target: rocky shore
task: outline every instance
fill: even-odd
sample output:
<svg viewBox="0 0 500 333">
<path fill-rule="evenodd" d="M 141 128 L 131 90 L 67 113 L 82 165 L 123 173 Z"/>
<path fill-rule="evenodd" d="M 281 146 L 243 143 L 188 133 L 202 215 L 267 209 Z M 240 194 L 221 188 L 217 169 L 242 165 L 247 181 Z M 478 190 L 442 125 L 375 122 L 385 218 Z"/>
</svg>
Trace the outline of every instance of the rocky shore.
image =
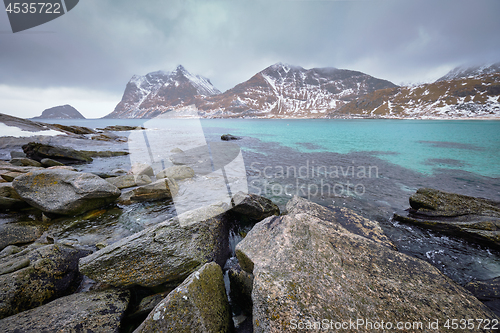
<svg viewBox="0 0 500 333">
<path fill-rule="evenodd" d="M 388 332 L 401 324 L 406 331 L 443 332 L 454 330 L 446 325 L 448 319 L 483 319 L 498 324 L 499 280 L 476 281 L 465 286 L 458 285 L 429 263 L 400 252 L 376 221 L 370 220 L 345 207 L 325 207 L 295 196 L 287 203 L 285 213 L 267 198 L 241 192 L 235 193 L 230 202 L 210 205 L 150 224 L 119 239 L 94 237 L 94 227 L 102 224 L 106 228 L 116 222 L 115 210 L 157 202 L 153 209 L 161 209 L 181 192 L 186 183 L 197 174 L 177 156 L 176 165 L 156 173 L 148 164 L 134 164 L 130 170 L 112 170 L 100 175 L 76 171 L 73 165 L 107 153 L 82 151 L 28 142 L 23 148 L 25 155 L 17 154 L 8 162 L 0 162 L 0 205 L 5 222 L 0 225 L 0 332 L 70 331 L 74 332 L 264 332 L 340 330 L 370 332 L 379 324 Z M 395 214 L 394 219 L 406 223 L 415 223 L 493 246 L 498 246 L 497 233 L 500 205 L 491 201 L 421 188 L 410 199 L 411 209 L 406 214 Z M 70 237 L 78 227 L 85 229 L 85 239 L 58 238 L 61 229 Z M 490 331 L 475 324 L 471 332 Z"/>
</svg>

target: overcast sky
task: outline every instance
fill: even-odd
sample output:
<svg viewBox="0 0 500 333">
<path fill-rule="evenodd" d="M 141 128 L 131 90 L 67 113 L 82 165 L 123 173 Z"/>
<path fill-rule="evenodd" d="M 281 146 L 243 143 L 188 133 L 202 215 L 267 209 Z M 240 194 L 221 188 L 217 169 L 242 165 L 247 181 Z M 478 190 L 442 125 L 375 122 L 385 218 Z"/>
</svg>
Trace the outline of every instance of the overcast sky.
<svg viewBox="0 0 500 333">
<path fill-rule="evenodd" d="M 120 100 L 126 84 L 132 75 L 161 70 L 172 71 L 179 63 L 192 73 L 206 76 L 220 91 L 225 91 L 274 63 L 283 62 L 304 67 L 332 67 L 356 70 L 400 84 L 431 82 L 458 65 L 500 62 L 500 0 L 368 0 L 364 1 L 264 0 L 205 0 L 201 1 L 181 0 L 81 0 L 75 8 L 61 17 L 33 29 L 13 34 L 5 12 L 0 13 L 0 112 L 23 117 L 38 116 L 45 108 L 70 103 L 88 118 L 98 118 L 110 113 Z"/>
</svg>

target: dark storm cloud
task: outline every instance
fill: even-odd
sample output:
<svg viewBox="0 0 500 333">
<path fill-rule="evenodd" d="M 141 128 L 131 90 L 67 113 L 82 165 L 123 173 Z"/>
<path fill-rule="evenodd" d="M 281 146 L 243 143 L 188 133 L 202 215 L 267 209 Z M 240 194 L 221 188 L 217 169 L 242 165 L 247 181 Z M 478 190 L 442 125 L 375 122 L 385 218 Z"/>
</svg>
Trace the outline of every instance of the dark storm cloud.
<svg viewBox="0 0 500 333">
<path fill-rule="evenodd" d="M 306 67 L 324 67 L 328 66 L 358 70 L 399 83 L 424 81 L 437 78 L 453 67 L 461 64 L 500 61 L 500 19 L 500 0 L 440 0 L 304 1 L 271 0 L 261 1 L 189 1 L 82 0 L 71 12 L 51 22 L 25 32 L 11 34 L 5 13 L 0 14 L 0 85 L 37 88 L 60 87 L 100 90 L 119 95 L 131 76 L 161 69 L 171 70 L 180 63 L 192 72 L 206 76 L 221 90 L 230 88 L 275 62 L 281 61 Z"/>
</svg>

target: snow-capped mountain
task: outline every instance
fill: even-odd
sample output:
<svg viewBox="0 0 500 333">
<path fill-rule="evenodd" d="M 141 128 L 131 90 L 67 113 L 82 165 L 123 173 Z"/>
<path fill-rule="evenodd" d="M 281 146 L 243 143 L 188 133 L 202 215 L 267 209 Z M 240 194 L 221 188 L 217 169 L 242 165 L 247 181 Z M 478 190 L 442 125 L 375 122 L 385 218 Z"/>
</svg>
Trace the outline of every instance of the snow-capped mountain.
<svg viewBox="0 0 500 333">
<path fill-rule="evenodd" d="M 474 66 L 470 67 L 464 66 L 457 67 L 442 77 L 435 82 L 443 81 L 447 81 L 464 78 L 471 78 L 487 74 L 500 73 L 500 62 L 490 65 Z"/>
<path fill-rule="evenodd" d="M 346 105 L 339 110 L 330 112 L 330 117 L 361 117 L 402 118 L 431 118 L 450 119 L 473 118 L 500 118 L 500 73 L 480 74 L 473 75 L 471 71 L 463 71 L 463 76 L 456 71 L 452 71 L 445 76 L 450 78 L 457 74 L 457 79 L 439 80 L 433 83 L 414 86 L 402 87 L 380 90 L 374 92 Z"/>
<path fill-rule="evenodd" d="M 32 119 L 86 119 L 83 115 L 73 107 L 70 105 L 61 105 L 44 110 L 41 115 L 37 117 L 33 117 Z"/>
<path fill-rule="evenodd" d="M 209 80 L 201 76 L 189 73 L 183 66 L 180 65 L 172 72 L 159 71 L 150 73 L 144 76 L 140 76 L 134 75 L 128 83 L 124 93 L 122 99 L 113 112 L 104 118 L 152 118 L 173 109 L 196 103 L 197 99 L 217 94 L 221 92 L 213 86 Z"/>
<path fill-rule="evenodd" d="M 357 98 L 378 89 L 392 88 L 397 86 L 386 80 L 377 79 L 369 75 L 359 72 L 333 68 L 321 68 L 305 69 L 301 67 L 277 63 L 258 73 L 248 80 L 221 94 L 205 98 L 197 105 L 202 116 L 209 117 L 253 117 L 276 118 L 311 118 L 324 117 L 329 110 L 335 110 Z"/>
</svg>

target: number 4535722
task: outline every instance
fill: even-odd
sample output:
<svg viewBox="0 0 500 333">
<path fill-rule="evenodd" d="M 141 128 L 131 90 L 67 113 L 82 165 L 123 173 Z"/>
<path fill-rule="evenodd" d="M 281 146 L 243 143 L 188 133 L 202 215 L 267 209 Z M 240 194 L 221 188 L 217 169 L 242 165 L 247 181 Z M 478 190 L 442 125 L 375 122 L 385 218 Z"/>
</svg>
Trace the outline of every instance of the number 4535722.
<svg viewBox="0 0 500 333">
<path fill-rule="evenodd" d="M 37 13 L 42 14 L 40 13 L 49 14 L 61 14 L 61 4 L 59 3 L 10 3 L 6 8 L 6 12 L 10 13 L 19 14 L 19 13 L 26 14 L 33 14 Z"/>
</svg>

